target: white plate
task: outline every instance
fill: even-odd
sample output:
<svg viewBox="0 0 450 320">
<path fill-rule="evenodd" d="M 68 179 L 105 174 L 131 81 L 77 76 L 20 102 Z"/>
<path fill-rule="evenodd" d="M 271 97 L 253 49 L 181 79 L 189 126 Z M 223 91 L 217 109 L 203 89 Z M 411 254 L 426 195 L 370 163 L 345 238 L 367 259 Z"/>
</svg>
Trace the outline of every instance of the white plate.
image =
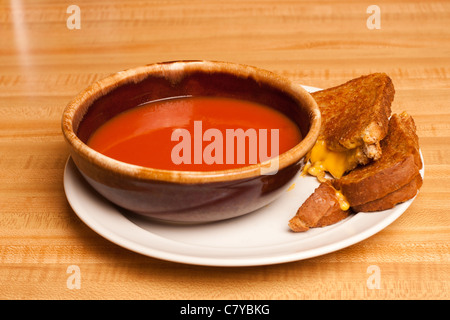
<svg viewBox="0 0 450 320">
<path fill-rule="evenodd" d="M 212 266 L 250 266 L 283 263 L 305 259 L 336 251 L 359 242 L 379 232 L 398 218 L 411 204 L 413 199 L 398 205 L 392 209 L 374 213 L 360 213 L 352 215 L 336 224 L 327 227 L 311 229 L 303 233 L 291 232 L 287 223 L 295 214 L 298 208 L 314 190 L 319 185 L 315 177 L 297 175 L 292 188 L 275 201 L 261 209 L 246 215 L 225 221 L 196 225 L 180 225 L 160 223 L 135 215 L 126 214 L 117 207 L 105 199 L 89 186 L 79 173 L 70 157 L 64 170 L 64 187 L 67 198 L 73 210 L 83 222 L 100 235 L 112 242 L 129 250 L 151 257 L 182 263 Z M 309 92 L 316 88 L 306 87 Z M 420 173 L 424 176 L 424 168 Z M 296 187 L 301 184 L 302 188 Z"/>
</svg>

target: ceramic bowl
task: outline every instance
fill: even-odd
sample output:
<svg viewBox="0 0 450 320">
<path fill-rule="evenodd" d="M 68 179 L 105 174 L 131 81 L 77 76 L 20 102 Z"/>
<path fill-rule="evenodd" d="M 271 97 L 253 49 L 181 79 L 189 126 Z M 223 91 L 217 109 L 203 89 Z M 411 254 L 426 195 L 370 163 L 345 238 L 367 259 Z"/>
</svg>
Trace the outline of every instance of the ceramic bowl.
<svg viewBox="0 0 450 320">
<path fill-rule="evenodd" d="M 314 98 L 299 85 L 274 73 L 251 66 L 217 61 L 174 61 L 146 65 L 116 73 L 93 84 L 76 96 L 65 108 L 62 118 L 62 132 L 69 146 L 72 159 L 82 175 L 95 190 L 122 210 L 169 222 L 182 222 L 195 223 L 215 221 L 237 217 L 256 210 L 268 204 L 285 192 L 304 164 L 304 157 L 313 146 L 318 136 L 321 122 L 320 112 Z M 137 166 L 114 160 L 88 147 L 86 143 L 91 134 L 107 120 L 124 111 L 146 102 L 159 99 L 188 95 L 217 96 L 244 99 L 264 104 L 281 111 L 297 123 L 304 139 L 293 148 L 275 158 L 262 163 L 223 171 L 173 171 Z M 264 168 L 275 167 L 273 161 L 277 161 L 276 173 L 269 173 Z"/>
</svg>

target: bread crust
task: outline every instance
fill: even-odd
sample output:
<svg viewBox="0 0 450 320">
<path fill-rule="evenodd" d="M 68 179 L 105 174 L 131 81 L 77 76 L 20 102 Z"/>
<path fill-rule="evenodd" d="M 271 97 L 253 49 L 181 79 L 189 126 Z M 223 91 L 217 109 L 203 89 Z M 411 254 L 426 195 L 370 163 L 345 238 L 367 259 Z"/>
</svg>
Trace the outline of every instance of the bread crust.
<svg viewBox="0 0 450 320">
<path fill-rule="evenodd" d="M 333 180 L 333 186 L 344 194 L 351 207 L 363 204 L 383 197 L 409 183 L 419 172 L 412 155 L 408 155 L 403 158 L 397 160 L 390 166 L 371 172 L 370 168 L 363 167 L 364 170 L 359 170 L 354 174 L 350 176 L 345 176 L 341 179 Z"/>
<path fill-rule="evenodd" d="M 353 212 L 370 212 L 381 211 L 393 208 L 398 204 L 409 200 L 415 196 L 423 183 L 422 177 L 418 173 L 409 183 L 395 191 L 379 199 L 366 203 L 352 207 Z"/>
</svg>

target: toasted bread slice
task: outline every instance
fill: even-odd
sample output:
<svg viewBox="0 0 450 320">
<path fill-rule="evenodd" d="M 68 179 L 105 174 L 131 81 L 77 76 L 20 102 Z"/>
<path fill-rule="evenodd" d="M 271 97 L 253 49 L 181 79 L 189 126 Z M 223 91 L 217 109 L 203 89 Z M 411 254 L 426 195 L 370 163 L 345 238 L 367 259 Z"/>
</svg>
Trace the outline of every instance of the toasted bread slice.
<svg viewBox="0 0 450 320">
<path fill-rule="evenodd" d="M 345 151 L 360 147 L 366 147 L 366 149 L 380 141 L 386 136 L 388 129 L 389 117 L 391 113 L 391 104 L 394 98 L 395 91 L 391 79 L 384 73 L 375 73 L 351 80 L 341 85 L 312 93 L 320 109 L 322 116 L 322 127 L 320 135 L 326 142 L 329 149 L 333 151 Z"/>
<path fill-rule="evenodd" d="M 406 201 L 414 197 L 417 193 L 423 183 L 422 177 L 419 173 L 412 181 L 407 184 L 399 189 L 379 199 L 366 203 L 352 207 L 353 212 L 368 212 L 381 211 L 393 208 L 398 204 Z"/>
<path fill-rule="evenodd" d="M 410 183 L 418 174 L 422 166 L 419 149 L 419 143 L 415 125 L 413 118 L 405 113 L 399 114 L 395 114 L 390 118 L 388 135 L 382 140 L 381 145 L 383 156 L 378 160 L 364 166 L 360 166 L 341 178 L 333 180 L 333 186 L 340 191 L 345 196 L 351 207 L 357 207 L 363 204 L 380 199 Z"/>
<path fill-rule="evenodd" d="M 333 224 L 347 217 L 349 213 L 349 210 L 341 210 L 341 203 L 336 191 L 329 183 L 325 182 L 320 184 L 318 188 L 316 188 L 313 194 L 311 194 L 298 210 L 296 214 L 289 222 L 289 226 L 293 232 L 303 232 L 315 227 L 321 227 Z"/>
<path fill-rule="evenodd" d="M 373 160 L 378 160 L 381 156 L 380 141 L 387 135 L 389 119 L 391 112 L 391 104 L 394 98 L 395 91 L 391 79 L 384 73 L 375 73 L 351 80 L 341 85 L 312 93 L 312 97 L 316 100 L 322 115 L 322 125 L 318 140 L 318 148 L 325 146 L 330 151 L 331 156 L 343 163 L 343 168 L 329 168 L 325 166 L 325 170 L 330 172 L 335 178 L 339 178 L 344 173 L 354 168 L 359 164 L 365 164 Z M 329 154 L 325 154 L 322 160 L 324 162 Z"/>
</svg>

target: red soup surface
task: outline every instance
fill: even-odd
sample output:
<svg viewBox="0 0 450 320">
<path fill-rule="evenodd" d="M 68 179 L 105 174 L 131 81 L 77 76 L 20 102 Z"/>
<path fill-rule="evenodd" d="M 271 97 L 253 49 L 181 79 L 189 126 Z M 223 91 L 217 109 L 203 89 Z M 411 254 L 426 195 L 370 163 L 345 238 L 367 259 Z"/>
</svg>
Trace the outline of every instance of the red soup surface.
<svg viewBox="0 0 450 320">
<path fill-rule="evenodd" d="M 207 171 L 231 169 L 260 162 L 285 152 L 300 142 L 302 138 L 298 126 L 284 114 L 267 106 L 248 101 L 217 97 L 177 97 L 147 103 L 128 110 L 107 121 L 92 134 L 87 143 L 90 147 L 107 156 L 123 162 L 152 168 L 188 171 Z"/>
</svg>

